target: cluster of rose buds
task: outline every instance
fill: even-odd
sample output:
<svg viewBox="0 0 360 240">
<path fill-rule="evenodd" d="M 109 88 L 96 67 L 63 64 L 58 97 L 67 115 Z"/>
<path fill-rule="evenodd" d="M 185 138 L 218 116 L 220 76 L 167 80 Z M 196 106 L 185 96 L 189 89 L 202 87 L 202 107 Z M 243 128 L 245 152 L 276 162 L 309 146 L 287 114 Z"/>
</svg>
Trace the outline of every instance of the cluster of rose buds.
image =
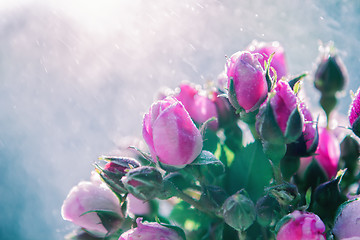
<svg viewBox="0 0 360 240">
<path fill-rule="evenodd" d="M 338 92 L 343 90 L 347 80 L 346 69 L 333 47 L 327 46 L 312 80 L 321 94 L 320 103 L 326 114 L 327 124 L 323 126 L 300 93 L 305 74 L 295 77 L 289 76 L 283 47 L 277 42 L 268 43 L 253 41 L 245 50 L 237 52 L 226 60 L 224 72 L 220 74 L 217 83 L 209 83 L 202 86 L 183 81 L 175 90 L 162 92 L 144 115 L 143 121 L 142 136 L 148 149 L 138 146 L 133 146 L 134 153 L 130 156 L 101 156 L 90 182 L 81 182 L 71 190 L 62 207 L 63 218 L 79 226 L 82 230 L 71 235 L 70 239 L 146 240 L 155 239 L 171 240 L 198 239 L 280 239 L 360 239 L 358 224 L 360 204 L 359 166 L 360 148 L 360 89 L 356 92 L 349 111 L 349 127 L 331 128 L 330 121 L 337 102 Z"/>
</svg>

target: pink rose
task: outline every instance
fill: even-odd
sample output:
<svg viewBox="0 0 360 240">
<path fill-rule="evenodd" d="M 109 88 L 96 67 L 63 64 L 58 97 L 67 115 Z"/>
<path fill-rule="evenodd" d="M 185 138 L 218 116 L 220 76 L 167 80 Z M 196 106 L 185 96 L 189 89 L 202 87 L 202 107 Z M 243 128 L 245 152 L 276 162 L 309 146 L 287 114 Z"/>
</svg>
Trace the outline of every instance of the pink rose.
<svg viewBox="0 0 360 240">
<path fill-rule="evenodd" d="M 325 226 L 321 219 L 316 215 L 312 213 L 302 212 L 298 211 L 294 211 L 294 212 L 288 215 L 289 220 L 281 226 L 277 233 L 276 238 L 278 240 L 326 240 L 325 230 Z"/>
<path fill-rule="evenodd" d="M 258 55 L 245 51 L 241 51 L 232 55 L 228 60 L 226 66 L 226 71 L 228 79 L 229 99 L 232 105 L 237 109 L 243 108 L 246 112 L 250 112 L 256 110 L 261 104 L 265 99 L 267 95 L 268 89 L 267 83 L 265 77 L 265 73 L 261 65 L 258 60 Z M 234 92 L 232 93 L 230 87 L 231 79 L 233 83 Z M 232 98 L 233 93 L 235 95 Z"/>
<path fill-rule="evenodd" d="M 129 230 L 121 235 L 119 239 L 120 240 L 173 240 L 183 240 L 183 238 L 174 230 L 166 227 L 154 222 L 150 223 L 142 223 L 142 218 L 137 218 L 136 223 L 137 221 L 137 227 L 133 229 Z"/>
<path fill-rule="evenodd" d="M 202 137 L 200 132 L 196 127 L 182 103 L 173 98 L 168 97 L 163 100 L 155 102 L 151 107 L 148 113 L 145 114 L 143 122 L 143 136 L 150 150 L 153 159 L 162 163 L 180 168 L 194 161 L 195 159 L 201 152 L 203 145 Z"/>
<path fill-rule="evenodd" d="M 340 155 L 340 143 L 331 130 L 324 128 L 319 128 L 319 140 L 318 147 L 316 151 L 314 156 L 303 158 L 301 158 L 299 173 L 301 174 L 305 171 L 307 167 L 311 162 L 313 158 L 317 161 L 320 166 L 324 171 L 329 179 L 335 176 L 337 172 Z"/>
<path fill-rule="evenodd" d="M 270 103 L 272 108 L 273 109 L 276 120 L 282 132 L 285 133 L 286 127 L 287 127 L 287 123 L 291 114 L 297 106 L 297 98 L 295 94 L 287 82 L 283 81 L 279 81 L 274 89 L 274 96 L 270 99 Z"/>
<path fill-rule="evenodd" d="M 344 203 L 339 207 L 339 213 L 336 218 L 334 226 L 332 231 L 333 233 L 336 237 L 336 239 L 342 240 L 349 239 L 360 239 L 360 229 L 359 225 L 360 207 L 360 200 L 358 199 L 354 199 L 356 200 L 351 200 Z"/>
<path fill-rule="evenodd" d="M 360 97 L 360 87 L 356 92 L 354 100 L 352 102 L 349 112 L 349 119 L 350 125 L 354 133 L 359 137 L 360 137 Z"/>
<path fill-rule="evenodd" d="M 88 232 L 97 237 L 104 237 L 108 232 L 102 223 L 97 213 L 93 212 L 87 213 L 88 211 L 101 210 L 113 212 L 119 216 L 119 220 L 123 218 L 122 215 L 119 200 L 116 196 L 104 183 L 83 181 L 71 189 L 67 197 L 64 201 L 62 206 L 61 213 L 64 220 L 68 220 L 81 227 L 87 230 Z"/>
</svg>

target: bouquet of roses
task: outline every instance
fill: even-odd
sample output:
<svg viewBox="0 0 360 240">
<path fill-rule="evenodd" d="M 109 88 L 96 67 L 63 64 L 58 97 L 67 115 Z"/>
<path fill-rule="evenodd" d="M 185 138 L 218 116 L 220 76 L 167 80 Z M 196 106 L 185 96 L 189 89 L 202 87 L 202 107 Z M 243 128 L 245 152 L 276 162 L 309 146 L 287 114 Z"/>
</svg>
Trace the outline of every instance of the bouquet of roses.
<svg viewBox="0 0 360 240">
<path fill-rule="evenodd" d="M 322 48 L 321 56 L 313 78 L 314 87 L 321 93 L 320 104 L 326 120 L 323 125 L 318 112 L 315 116 L 305 104 L 302 83 L 306 73 L 292 78 L 287 72 L 284 50 L 278 42 L 262 43 L 254 41 L 246 50 L 237 52 L 227 59 L 224 70 L 216 83 L 208 83 L 202 87 L 189 83 L 183 83 L 175 90 L 163 91 L 144 116 L 142 134 L 147 147 L 140 141 L 121 155 L 101 156 L 89 181 L 84 181 L 72 188 L 62 206 L 62 217 L 81 227 L 76 231 L 68 235 L 67 239 L 84 239 L 145 240 L 162 239 L 166 240 L 237 239 L 360 239 L 360 229 L 357 225 L 360 218 L 359 182 L 360 178 L 358 162 L 360 145 L 356 136 L 360 136 L 360 90 L 355 94 L 349 112 L 349 123 L 336 123 L 340 116 L 334 110 L 339 92 L 343 90 L 348 79 L 345 67 L 331 44 Z"/>
</svg>

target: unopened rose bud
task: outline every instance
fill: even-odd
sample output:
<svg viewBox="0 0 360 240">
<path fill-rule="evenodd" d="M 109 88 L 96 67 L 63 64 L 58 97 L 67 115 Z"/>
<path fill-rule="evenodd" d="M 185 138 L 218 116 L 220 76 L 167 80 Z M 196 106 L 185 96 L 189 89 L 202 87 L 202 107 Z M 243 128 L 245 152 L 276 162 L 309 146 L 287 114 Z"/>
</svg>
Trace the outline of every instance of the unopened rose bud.
<svg viewBox="0 0 360 240">
<path fill-rule="evenodd" d="M 257 110 L 261 104 L 265 99 L 267 95 L 268 90 L 268 86 L 266 81 L 265 74 L 264 70 L 258 60 L 258 55 L 245 51 L 241 51 L 232 55 L 228 60 L 226 66 L 226 71 L 228 78 L 229 99 L 234 108 L 238 110 L 244 110 L 247 112 L 251 112 Z"/>
<path fill-rule="evenodd" d="M 130 169 L 139 167 L 140 165 L 135 159 L 124 157 L 107 156 L 103 156 L 99 158 L 102 160 L 110 161 L 104 166 L 104 168 L 97 167 L 98 170 L 103 181 L 115 192 L 122 194 L 127 192 L 121 180 L 121 179 L 127 172 Z"/>
<path fill-rule="evenodd" d="M 162 188 L 162 177 L 160 172 L 156 168 L 144 166 L 145 167 L 141 167 L 129 170 L 129 172 L 122 178 L 122 182 L 123 182 L 126 189 L 137 198 L 143 200 L 150 200 L 156 197 L 159 193 Z"/>
<path fill-rule="evenodd" d="M 298 140 L 304 130 L 303 114 L 298 106 L 298 99 L 297 97 L 287 82 L 283 81 L 278 81 L 269 98 L 261 107 L 257 116 L 256 128 L 259 135 L 263 141 L 265 151 L 271 160 L 279 161 L 285 154 L 286 150 L 286 144 L 289 144 Z"/>
<path fill-rule="evenodd" d="M 225 222 L 230 226 L 239 231 L 244 231 L 252 225 L 255 220 L 256 214 L 255 205 L 249 197 L 246 192 L 243 191 L 236 193 L 228 198 L 227 198 L 223 205 L 221 209 L 220 215 L 223 216 Z"/>
<path fill-rule="evenodd" d="M 122 214 L 119 200 L 113 192 L 104 184 L 83 181 L 76 186 L 72 188 L 62 206 L 61 212 L 63 219 L 70 221 L 84 229 L 91 234 L 97 237 L 104 237 L 109 231 L 114 230 L 113 228 L 120 227 L 123 220 L 123 216 Z M 107 222 L 102 220 L 107 217 Z"/>
<path fill-rule="evenodd" d="M 126 170 L 129 169 L 140 167 L 140 164 L 134 159 L 126 157 L 106 156 L 104 156 L 100 158 L 107 161 L 110 161 L 105 165 L 104 169 L 105 171 L 110 172 L 116 174 L 124 175 L 126 174 Z"/>
<path fill-rule="evenodd" d="M 262 55 L 264 59 L 259 59 L 261 66 L 265 69 L 264 65 L 264 61 L 268 61 L 269 57 L 274 53 L 270 66 L 273 67 L 276 72 L 278 80 L 287 75 L 287 66 L 283 47 L 281 46 L 279 42 L 259 42 L 255 40 L 254 40 L 247 49 L 252 53 L 257 53 Z M 273 73 L 270 70 L 271 74 Z"/>
<path fill-rule="evenodd" d="M 256 204 L 257 221 L 260 225 L 265 227 L 269 226 L 271 227 L 275 226 L 275 225 L 280 218 L 280 212 L 281 210 L 279 202 L 273 197 L 269 195 L 265 195 L 265 196 L 259 199 Z"/>
<path fill-rule="evenodd" d="M 277 234 L 276 235 L 276 240 L 302 240 L 306 239 L 317 240 L 325 240 L 326 238 L 325 229 L 325 225 L 319 217 L 315 214 L 306 212 L 294 211 L 294 212 L 286 216 L 281 220 L 276 227 Z"/>
<path fill-rule="evenodd" d="M 343 90 L 344 87 L 347 80 L 347 71 L 345 66 L 339 56 L 334 53 L 334 48 L 330 44 L 325 47 L 323 53 L 321 53 L 320 62 L 315 73 L 315 79 L 314 84 L 317 89 L 324 95 L 335 95 L 339 91 Z"/>
<path fill-rule="evenodd" d="M 356 178 L 356 177 L 358 170 L 358 160 L 360 156 L 360 145 L 358 141 L 356 139 L 349 135 L 347 135 L 342 141 L 340 145 L 341 152 L 339 165 L 341 169 L 345 169 L 346 168 L 347 170 L 342 181 L 347 186 L 348 186 L 353 183 Z"/>
<path fill-rule="evenodd" d="M 349 114 L 349 120 L 351 128 L 355 135 L 358 135 L 356 136 L 360 137 L 360 87 L 357 91 L 350 107 Z"/>
<path fill-rule="evenodd" d="M 337 217 L 336 217 L 334 226 L 332 230 L 333 234 L 335 235 L 336 239 L 342 240 L 349 239 L 360 239 L 359 217 L 360 215 L 360 199 L 354 199 L 356 200 L 351 200 L 344 203 L 339 207 Z"/>
<path fill-rule="evenodd" d="M 339 184 L 345 172 L 342 170 L 342 174 L 338 174 L 336 178 L 332 180 L 319 185 L 315 190 L 313 195 L 312 210 L 315 213 L 323 219 L 328 221 L 333 222 L 335 215 L 337 209 L 343 202 L 347 200 L 346 196 L 340 192 Z"/>
<path fill-rule="evenodd" d="M 329 43 L 327 47 L 323 47 L 323 52 L 321 53 L 320 62 L 315 73 L 315 77 L 314 84 L 317 89 L 321 92 L 320 104 L 324 110 L 329 119 L 330 114 L 335 107 L 337 103 L 336 93 L 343 89 L 347 81 L 347 71 L 343 63 L 339 57 L 334 53 L 335 51 L 332 43 Z"/>
<path fill-rule="evenodd" d="M 332 131 L 326 128 L 319 128 L 319 140 L 318 147 L 316 151 L 314 156 L 303 158 L 301 158 L 299 171 L 300 175 L 304 173 L 309 165 L 313 159 L 316 160 L 319 165 L 323 170 L 326 174 L 328 179 L 329 179 L 335 176 L 337 172 L 340 155 L 340 143 L 334 135 Z"/>
<path fill-rule="evenodd" d="M 185 240 L 180 235 L 178 232 L 171 228 L 163 226 L 158 223 L 153 222 L 151 223 L 142 223 L 142 218 L 137 218 L 136 223 L 137 221 L 137 227 L 129 230 L 124 233 L 120 236 L 119 240 L 153 240 L 157 239 L 172 240 Z"/>
<path fill-rule="evenodd" d="M 151 107 L 149 113 L 145 114 L 143 122 L 143 136 L 150 150 L 153 159 L 162 163 L 179 168 L 184 167 L 194 161 L 195 159 L 201 152 L 203 145 L 202 137 L 200 132 L 196 127 L 182 104 L 174 98 L 167 98 L 165 99 L 154 103 Z"/>
</svg>

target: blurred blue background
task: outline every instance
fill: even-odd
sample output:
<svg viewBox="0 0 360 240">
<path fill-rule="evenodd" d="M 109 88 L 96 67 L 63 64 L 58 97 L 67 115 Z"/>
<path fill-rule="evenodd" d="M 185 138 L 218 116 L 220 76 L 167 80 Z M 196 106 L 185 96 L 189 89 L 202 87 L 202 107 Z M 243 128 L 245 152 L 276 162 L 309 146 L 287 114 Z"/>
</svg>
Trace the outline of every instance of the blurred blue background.
<svg viewBox="0 0 360 240">
<path fill-rule="evenodd" d="M 251 0 L 193 0 L 173 1 L 117 0 L 9 1 L 1 0 L 0 5 L 0 217 L 0 240 L 15 239 L 61 239 L 75 227 L 61 218 L 60 209 L 62 203 L 72 186 L 83 180 L 87 180 L 98 156 L 115 150 L 125 136 L 140 136 L 143 113 L 148 109 L 160 87 L 168 86 L 174 89 L 183 79 L 201 84 L 209 80 L 215 80 L 224 67 L 225 57 L 244 48 L 254 39 L 265 41 L 278 40 L 285 48 L 290 73 L 296 75 L 306 71 L 312 74 L 318 54 L 319 42 L 333 40 L 348 70 L 350 82 L 345 91 L 356 90 L 360 84 L 358 71 L 360 63 L 360 1 L 320 0 L 275 0 L 271 1 Z M 311 77 L 303 83 L 311 99 L 310 103 L 315 110 L 319 94 L 311 89 Z M 338 110 L 346 115 L 351 100 L 348 95 L 341 99 Z"/>
</svg>

